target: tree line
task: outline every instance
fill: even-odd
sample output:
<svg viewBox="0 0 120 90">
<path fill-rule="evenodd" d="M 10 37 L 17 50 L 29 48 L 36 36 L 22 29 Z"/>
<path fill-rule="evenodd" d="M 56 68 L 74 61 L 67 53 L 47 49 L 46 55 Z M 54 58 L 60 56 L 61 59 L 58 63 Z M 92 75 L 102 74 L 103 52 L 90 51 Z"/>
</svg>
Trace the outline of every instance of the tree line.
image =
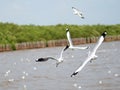
<svg viewBox="0 0 120 90">
<path fill-rule="evenodd" d="M 100 36 L 100 35 L 103 31 L 107 31 L 108 32 L 108 36 L 119 35 L 120 35 L 120 24 L 112 25 L 99 25 L 101 24 L 93 25 L 72 25 L 64 24 L 50 25 L 46 26 L 34 25 L 30 24 L 32 25 L 20 25 L 12 23 L 6 23 L 0 22 L 0 44 L 12 44 L 26 42 L 44 41 L 55 40 L 62 39 L 66 39 L 66 28 L 69 28 L 71 35 L 72 38 L 90 37 L 95 37 Z"/>
</svg>

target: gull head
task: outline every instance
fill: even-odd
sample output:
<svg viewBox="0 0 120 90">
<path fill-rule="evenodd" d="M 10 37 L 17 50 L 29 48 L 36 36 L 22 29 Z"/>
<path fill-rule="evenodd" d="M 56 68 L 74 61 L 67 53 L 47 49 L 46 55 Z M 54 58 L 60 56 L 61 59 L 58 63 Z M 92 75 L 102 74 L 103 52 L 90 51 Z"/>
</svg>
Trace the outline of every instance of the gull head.
<svg viewBox="0 0 120 90">
<path fill-rule="evenodd" d="M 103 38 L 104 37 L 108 34 L 107 33 L 105 30 L 102 34 Z"/>
<path fill-rule="evenodd" d="M 66 28 L 66 32 L 69 31 L 69 28 Z"/>
</svg>

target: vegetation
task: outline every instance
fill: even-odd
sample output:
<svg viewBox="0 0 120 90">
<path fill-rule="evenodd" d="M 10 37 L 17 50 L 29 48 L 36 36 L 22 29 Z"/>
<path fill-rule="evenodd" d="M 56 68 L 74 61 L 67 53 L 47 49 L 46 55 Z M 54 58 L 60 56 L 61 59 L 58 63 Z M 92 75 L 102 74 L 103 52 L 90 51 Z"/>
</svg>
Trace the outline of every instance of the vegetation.
<svg viewBox="0 0 120 90">
<path fill-rule="evenodd" d="M 11 23 L 4 23 L 0 22 L 0 44 L 11 44 L 13 47 L 15 43 L 27 42 L 38 41 L 46 41 L 51 40 L 66 39 L 66 30 L 64 29 L 68 28 L 70 29 L 71 37 L 73 38 L 88 37 L 92 37 L 99 36 L 103 31 L 107 31 L 110 36 L 116 35 L 120 35 L 120 24 L 112 25 L 98 25 L 100 24 L 96 25 L 66 25 L 68 24 L 60 25 L 62 24 L 54 25 L 45 26 L 29 25 L 19 25 Z"/>
</svg>

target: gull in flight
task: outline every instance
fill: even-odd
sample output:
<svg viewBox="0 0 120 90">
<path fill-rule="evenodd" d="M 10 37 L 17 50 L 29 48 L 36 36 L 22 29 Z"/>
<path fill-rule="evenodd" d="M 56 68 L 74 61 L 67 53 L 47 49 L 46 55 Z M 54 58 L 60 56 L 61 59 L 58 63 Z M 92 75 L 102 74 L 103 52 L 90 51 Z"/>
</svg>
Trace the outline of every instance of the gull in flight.
<svg viewBox="0 0 120 90">
<path fill-rule="evenodd" d="M 84 17 L 82 13 L 83 12 L 81 12 L 77 9 L 74 7 L 72 7 L 73 11 L 74 11 L 73 14 L 76 15 L 77 15 L 83 19 L 84 19 Z"/>
<path fill-rule="evenodd" d="M 64 51 L 69 48 L 72 49 L 88 49 L 90 47 L 79 47 L 73 46 L 73 45 L 70 34 L 68 27 L 66 30 L 67 37 L 69 44 L 70 45 L 67 45 L 65 49 L 64 50 Z"/>
<path fill-rule="evenodd" d="M 101 45 L 104 40 L 105 37 L 107 33 L 106 31 L 104 32 L 103 32 L 96 45 L 93 49 L 93 51 L 89 53 L 88 57 L 87 58 L 81 66 L 71 75 L 71 77 L 76 75 L 76 73 L 77 75 L 79 71 L 80 72 L 83 68 L 89 61 L 94 59 L 98 57 L 95 55 L 96 51 L 100 45 Z"/>
<path fill-rule="evenodd" d="M 58 59 L 51 57 L 40 58 L 34 61 L 38 62 L 42 62 L 47 61 L 51 59 L 51 60 L 55 60 L 56 62 L 56 67 L 61 63 L 63 62 L 63 56 L 64 48 L 63 48 L 60 54 L 60 57 Z"/>
</svg>

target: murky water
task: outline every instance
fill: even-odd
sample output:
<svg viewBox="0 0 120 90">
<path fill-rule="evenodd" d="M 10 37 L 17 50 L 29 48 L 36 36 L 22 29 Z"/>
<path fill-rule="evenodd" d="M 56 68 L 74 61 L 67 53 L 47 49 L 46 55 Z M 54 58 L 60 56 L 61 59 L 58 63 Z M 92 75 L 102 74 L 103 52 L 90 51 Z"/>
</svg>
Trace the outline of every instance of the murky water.
<svg viewBox="0 0 120 90">
<path fill-rule="evenodd" d="M 84 61 L 87 56 L 88 52 L 90 50 L 93 48 L 95 44 L 87 44 L 87 46 L 91 46 L 89 50 L 70 50 L 64 52 L 63 58 L 64 56 L 64 62 L 61 64 L 56 68 L 55 64 L 56 62 L 51 60 L 50 61 L 41 63 L 35 62 L 35 58 L 36 59 L 40 57 L 44 57 L 48 56 L 59 57 L 60 51 L 61 51 L 63 47 L 48 48 L 42 49 L 23 50 L 19 51 L 8 52 L 4 52 L 0 53 L 0 90 L 120 90 L 120 42 L 106 42 L 101 45 L 96 54 L 99 57 L 91 63 L 88 63 L 79 74 L 74 77 L 70 77 L 70 76 Z"/>
</svg>

